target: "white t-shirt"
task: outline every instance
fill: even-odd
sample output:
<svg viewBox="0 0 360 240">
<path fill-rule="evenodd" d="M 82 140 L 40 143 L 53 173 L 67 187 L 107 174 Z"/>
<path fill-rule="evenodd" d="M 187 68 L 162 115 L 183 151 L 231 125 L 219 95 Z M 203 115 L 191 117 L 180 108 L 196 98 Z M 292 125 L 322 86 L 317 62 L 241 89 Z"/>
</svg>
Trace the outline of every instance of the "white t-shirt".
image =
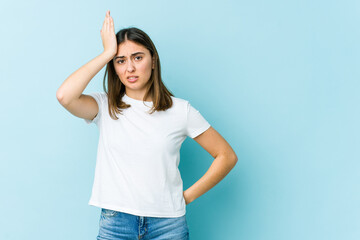
<svg viewBox="0 0 360 240">
<path fill-rule="evenodd" d="M 95 99 L 99 107 L 99 112 L 93 120 L 84 119 L 87 124 L 94 122 L 99 130 L 99 138 L 94 180 L 91 197 L 88 204 L 95 206 L 140 216 L 161 217 L 179 217 L 186 214 L 186 206 L 183 194 L 183 182 L 178 168 L 180 160 L 180 147 L 187 136 L 194 138 L 208 129 L 210 125 L 199 112 L 188 101 L 172 96 L 173 106 L 165 111 L 156 111 L 152 114 L 148 113 L 153 103 L 134 99 L 125 94 L 122 100 L 132 106 L 127 109 L 123 109 L 123 115 L 117 114 L 118 120 L 112 119 L 109 114 L 106 92 L 96 92 L 88 94 Z"/>
</svg>

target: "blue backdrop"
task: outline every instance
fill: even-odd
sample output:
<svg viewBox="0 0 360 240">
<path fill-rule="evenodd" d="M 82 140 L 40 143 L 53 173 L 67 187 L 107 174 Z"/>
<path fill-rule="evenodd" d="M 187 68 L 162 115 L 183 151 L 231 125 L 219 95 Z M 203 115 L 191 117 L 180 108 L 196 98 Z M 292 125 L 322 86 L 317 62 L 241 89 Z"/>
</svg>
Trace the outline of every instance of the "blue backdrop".
<svg viewBox="0 0 360 240">
<path fill-rule="evenodd" d="M 221 240 L 234 239 L 259 240 L 319 240 L 360 239 L 360 196 L 358 183 L 360 179 L 359 42 L 360 2 L 353 0 L 334 1 L 286 0 L 223 1 L 27 1 L 21 0 L 0 3 L 1 49 L 0 64 L 1 88 L 1 123 L 0 212 L 1 240 L 33 240 L 96 239 L 101 209 L 88 205 L 93 181 L 99 133 L 95 124 L 87 125 L 84 120 L 72 115 L 57 102 L 56 90 L 70 74 L 101 53 L 103 49 L 100 32 L 106 11 L 110 10 L 115 22 L 115 32 L 124 27 L 134 26 L 143 29 L 153 40 L 159 52 L 163 79 L 167 87 L 178 97 L 188 100 L 230 144 L 237 154 L 239 160 L 236 166 L 219 184 L 187 206 L 187 217 L 191 239 Z M 186 189 L 199 179 L 211 165 L 213 158 L 193 140 L 188 138 L 182 146 L 180 169 Z M 89 84 L 84 93 L 102 91 L 103 68 Z"/>
</svg>

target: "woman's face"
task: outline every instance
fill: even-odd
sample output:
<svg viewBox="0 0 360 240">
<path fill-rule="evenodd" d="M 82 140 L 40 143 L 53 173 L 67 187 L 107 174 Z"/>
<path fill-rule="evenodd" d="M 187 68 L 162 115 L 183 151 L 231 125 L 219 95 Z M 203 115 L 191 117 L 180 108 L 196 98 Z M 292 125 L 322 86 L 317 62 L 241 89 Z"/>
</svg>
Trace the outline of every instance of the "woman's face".
<svg viewBox="0 0 360 240">
<path fill-rule="evenodd" d="M 121 81 L 126 87 L 126 93 L 129 95 L 136 96 L 140 98 L 145 95 L 146 85 L 150 78 L 154 64 L 149 50 L 142 45 L 132 41 L 126 40 L 118 46 L 118 51 L 114 58 L 114 67 L 117 74 Z M 135 76 L 135 78 L 131 78 L 131 76 Z"/>
</svg>

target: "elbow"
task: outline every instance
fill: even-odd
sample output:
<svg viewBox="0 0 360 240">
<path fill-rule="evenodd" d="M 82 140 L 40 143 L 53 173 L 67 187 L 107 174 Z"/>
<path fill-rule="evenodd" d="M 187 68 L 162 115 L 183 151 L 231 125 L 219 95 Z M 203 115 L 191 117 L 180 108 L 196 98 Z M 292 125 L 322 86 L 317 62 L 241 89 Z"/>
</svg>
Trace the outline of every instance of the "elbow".
<svg viewBox="0 0 360 240">
<path fill-rule="evenodd" d="M 238 160 L 238 158 L 236 154 L 234 153 L 236 152 L 230 151 L 228 152 L 221 155 L 227 160 L 226 161 L 229 166 L 234 167 L 236 164 Z"/>
<path fill-rule="evenodd" d="M 62 92 L 58 90 L 56 93 L 56 97 L 58 101 L 62 106 L 66 106 L 68 103 L 68 102 L 65 97 L 63 93 Z"/>
<path fill-rule="evenodd" d="M 228 154 L 227 154 L 229 161 L 231 161 L 235 166 L 236 162 L 237 164 L 238 158 L 236 154 L 232 148 L 229 150 L 228 149 Z"/>
<path fill-rule="evenodd" d="M 238 158 L 236 154 L 234 153 L 233 153 L 231 158 L 234 166 L 235 166 L 238 161 Z"/>
<path fill-rule="evenodd" d="M 238 158 L 236 154 L 234 152 L 234 160 L 235 164 L 238 162 Z"/>
<path fill-rule="evenodd" d="M 63 99 L 63 94 L 58 90 L 56 93 L 56 97 L 59 102 L 62 103 Z"/>
</svg>

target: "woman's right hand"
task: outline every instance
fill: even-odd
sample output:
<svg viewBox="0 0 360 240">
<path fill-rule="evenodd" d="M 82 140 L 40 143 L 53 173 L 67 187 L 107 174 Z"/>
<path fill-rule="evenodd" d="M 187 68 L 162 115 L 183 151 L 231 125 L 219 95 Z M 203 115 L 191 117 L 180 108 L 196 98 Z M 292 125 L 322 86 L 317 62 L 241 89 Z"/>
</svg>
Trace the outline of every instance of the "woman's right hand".
<svg viewBox="0 0 360 240">
<path fill-rule="evenodd" d="M 101 31 L 100 29 L 102 41 L 103 42 L 104 52 L 106 52 L 112 55 L 113 56 L 115 56 L 117 52 L 117 42 L 114 27 L 114 23 L 112 17 L 110 16 L 110 12 L 109 9 L 106 13 L 105 19 Z"/>
</svg>

